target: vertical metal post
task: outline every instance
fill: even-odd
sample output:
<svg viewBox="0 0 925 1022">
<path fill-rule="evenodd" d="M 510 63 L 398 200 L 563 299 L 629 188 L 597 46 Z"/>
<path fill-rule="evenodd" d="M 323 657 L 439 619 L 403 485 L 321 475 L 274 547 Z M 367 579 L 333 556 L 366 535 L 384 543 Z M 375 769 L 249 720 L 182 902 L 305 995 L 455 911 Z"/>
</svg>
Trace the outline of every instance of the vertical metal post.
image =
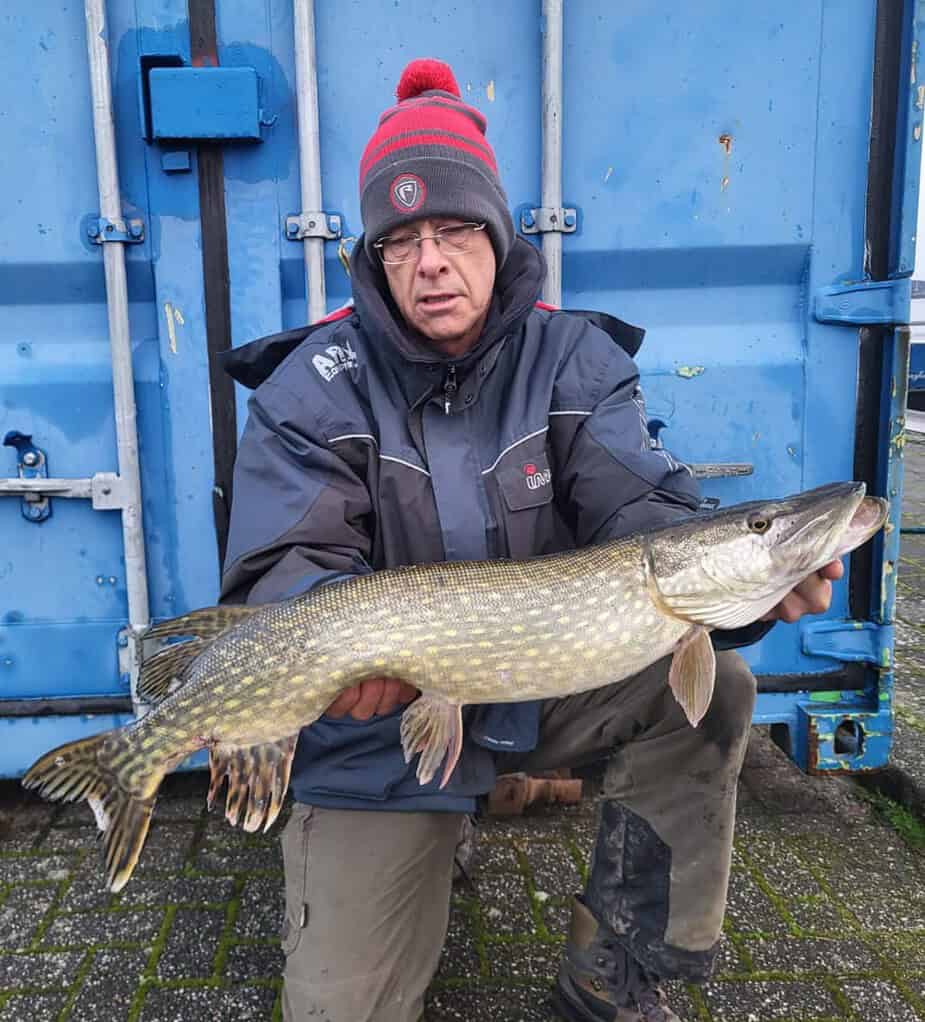
<svg viewBox="0 0 925 1022">
<path fill-rule="evenodd" d="M 297 103 L 301 196 L 302 212 L 323 210 L 321 181 L 320 148 L 314 6 L 313 0 L 294 0 L 294 23 Z M 324 239 L 320 237 L 307 237 L 303 239 L 304 250 L 308 319 L 310 323 L 320 320 L 326 313 L 326 298 L 324 268 Z"/>
<path fill-rule="evenodd" d="M 149 624 L 149 610 L 137 431 L 124 247 L 119 241 L 102 244 L 111 350 L 119 477 L 123 480 L 124 503 L 121 510 L 130 630 L 135 633 Z M 113 117 L 109 59 L 109 44 L 104 0 L 84 0 L 101 218 L 110 219 L 121 231 L 125 229 L 121 206 Z"/>
<path fill-rule="evenodd" d="M 542 163 L 542 195 L 541 206 L 547 209 L 562 209 L 562 93 L 563 0 L 543 0 L 544 37 L 543 48 Z M 549 231 L 542 234 L 542 247 L 548 269 L 543 291 L 543 300 L 557 306 L 561 305 L 562 287 L 562 237 L 559 231 Z"/>
</svg>

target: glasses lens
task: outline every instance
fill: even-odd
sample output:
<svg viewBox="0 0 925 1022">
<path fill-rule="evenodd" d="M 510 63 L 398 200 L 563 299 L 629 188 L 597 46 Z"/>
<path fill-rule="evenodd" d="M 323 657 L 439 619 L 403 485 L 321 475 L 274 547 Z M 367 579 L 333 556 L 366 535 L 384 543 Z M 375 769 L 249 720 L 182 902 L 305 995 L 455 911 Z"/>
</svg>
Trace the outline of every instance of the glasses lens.
<svg viewBox="0 0 925 1022">
<path fill-rule="evenodd" d="M 463 224 L 440 228 L 437 232 L 441 246 L 450 252 L 462 252 L 467 250 L 471 241 L 473 231 L 476 225 L 472 224 Z"/>
<path fill-rule="evenodd" d="M 413 240 L 408 237 L 401 237 L 397 238 L 387 238 L 382 240 L 380 249 L 384 261 L 389 262 L 402 262 L 407 260 L 411 256 L 414 246 Z"/>
</svg>

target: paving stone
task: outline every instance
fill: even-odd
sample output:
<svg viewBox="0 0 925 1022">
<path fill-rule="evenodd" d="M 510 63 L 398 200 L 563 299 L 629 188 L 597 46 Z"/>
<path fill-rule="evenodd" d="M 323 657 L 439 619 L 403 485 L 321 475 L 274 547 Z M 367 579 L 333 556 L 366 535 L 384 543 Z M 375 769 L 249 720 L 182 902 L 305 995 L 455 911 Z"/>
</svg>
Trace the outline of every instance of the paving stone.
<svg viewBox="0 0 925 1022">
<path fill-rule="evenodd" d="M 509 877 L 494 878 L 486 876 L 481 879 L 479 887 L 479 899 L 482 923 L 488 935 L 507 937 L 513 936 L 526 937 L 533 937 L 537 936 L 526 888 L 521 878 Z"/>
<path fill-rule="evenodd" d="M 778 934 L 783 935 L 788 932 L 788 927 L 766 896 L 748 875 L 732 875 L 727 902 L 726 917 L 737 932 L 744 933 L 754 932 L 772 935 Z"/>
<path fill-rule="evenodd" d="M 192 823 L 165 823 L 159 824 L 155 821 L 149 833 L 133 876 L 139 878 L 151 875 L 159 875 L 181 870 L 189 858 L 194 838 L 197 832 L 197 825 Z"/>
<path fill-rule="evenodd" d="M 277 939 L 281 931 L 285 907 L 284 888 L 281 878 L 248 878 L 241 893 L 235 926 L 235 935 L 240 938 L 266 938 Z"/>
<path fill-rule="evenodd" d="M 224 911 L 179 909 L 176 913 L 168 935 L 166 944 L 157 965 L 157 975 L 160 980 L 205 979 L 212 976 L 220 938 L 224 929 L 226 919 Z"/>
<path fill-rule="evenodd" d="M 771 982 L 749 981 L 730 983 L 710 983 L 703 987 L 703 994 L 712 1016 L 712 1022 L 770 1022 L 780 1020 L 791 1022 L 807 1022 L 811 1020 L 837 1018 L 841 1016 L 829 992 L 821 984 L 805 982 Z M 864 1022 L 874 1022 L 868 1015 Z"/>
<path fill-rule="evenodd" d="M 74 979 L 85 956 L 83 952 L 47 952 L 35 954 L 0 954 L 0 989 L 9 990 L 18 988 L 61 987 L 68 986 Z"/>
<path fill-rule="evenodd" d="M 475 852 L 471 865 L 471 874 L 474 880 L 482 873 L 520 873 L 520 867 L 513 844 L 509 841 L 488 840 L 482 837 L 480 833 L 476 840 Z"/>
<path fill-rule="evenodd" d="M 67 993 L 55 993 L 53 994 L 33 994 L 26 996 L 14 996 L 7 1001 L 0 1012 L 0 1022 L 57 1022 L 61 1012 L 67 1000 Z"/>
<path fill-rule="evenodd" d="M 0 883 L 14 884 L 24 882 L 47 881 L 58 882 L 68 879 L 79 864 L 77 856 L 60 854 L 48 855 L 41 852 L 34 855 L 18 855 L 14 857 L 0 856 Z"/>
<path fill-rule="evenodd" d="M 208 988 L 196 987 L 169 989 L 153 987 L 147 993 L 140 1017 L 140 1022 L 189 1022 L 193 1020 L 225 1020 L 237 1022 L 264 1021 L 270 1018 L 277 992 L 272 988 L 234 985 L 228 988 Z"/>
<path fill-rule="evenodd" d="M 506 986 L 500 988 L 436 990 L 429 993 L 427 1000 L 426 1022 L 472 1022 L 477 1019 L 481 1022 L 549 1022 L 549 989 L 544 987 L 523 987 Z"/>
<path fill-rule="evenodd" d="M 82 1022 L 123 1019 L 127 1018 L 129 1010 L 143 975 L 149 955 L 148 951 L 143 951 L 102 948 L 95 952 L 90 970 L 83 980 L 72 1009 L 70 1018 L 76 1022 Z"/>
<path fill-rule="evenodd" d="M 517 983 L 528 983 L 532 985 L 553 984 L 564 949 L 564 945 L 537 942 L 509 942 L 489 943 L 485 946 L 491 976 L 498 980 L 510 980 Z"/>
<path fill-rule="evenodd" d="M 925 975 L 925 937 L 908 936 L 894 941 L 888 940 L 878 940 L 875 945 L 877 953 L 893 969 L 902 973 L 914 974 L 919 973 Z"/>
<path fill-rule="evenodd" d="M 163 910 L 141 911 L 134 911 L 77 913 L 72 915 L 58 915 L 46 932 L 42 942 L 43 946 L 58 946 L 70 948 L 98 946 L 113 942 L 149 944 L 158 936 L 163 920 Z"/>
<path fill-rule="evenodd" d="M 872 949 L 859 941 L 830 941 L 815 939 L 800 939 L 792 938 L 782 940 L 760 941 L 749 941 L 747 945 L 755 970 L 759 972 L 778 972 L 797 973 L 801 972 L 828 973 L 874 972 L 882 968 Z"/>
<path fill-rule="evenodd" d="M 853 935 L 855 931 L 852 925 L 844 921 L 832 903 L 825 897 L 792 900 L 787 903 L 787 907 L 795 923 L 806 936 L 844 937 Z"/>
<path fill-rule="evenodd" d="M 0 946 L 8 950 L 24 949 L 30 946 L 38 928 L 43 921 L 54 900 L 56 889 L 47 887 L 20 887 L 12 889 L 0 907 Z"/>
<path fill-rule="evenodd" d="M 473 979 L 479 977 L 481 970 L 481 964 L 468 914 L 458 906 L 454 906 L 451 910 L 447 935 L 441 956 L 437 974 L 437 979 Z"/>
<path fill-rule="evenodd" d="M 820 895 L 823 892 L 813 874 L 784 839 L 774 834 L 767 834 L 759 838 L 750 840 L 746 838 L 740 839 L 742 846 L 751 860 L 759 869 L 762 877 L 773 889 L 776 893 L 788 898 Z"/>
<path fill-rule="evenodd" d="M 560 842 L 530 842 L 522 845 L 520 849 L 527 859 L 536 890 L 544 892 L 548 895 L 569 895 L 578 891 L 582 886 L 582 880 L 571 854 L 566 846 Z"/>
<path fill-rule="evenodd" d="M 59 910 L 68 912 L 95 909 L 105 909 L 111 906 L 116 899 L 107 886 L 106 881 L 104 864 L 98 848 L 94 846 L 74 874 L 71 882 L 59 901 Z M 137 879 L 133 876 L 130 887 L 137 883 Z"/>
<path fill-rule="evenodd" d="M 218 905 L 230 901 L 234 894 L 235 884 L 233 878 L 176 876 L 161 878 L 137 878 L 133 876 L 132 880 L 115 899 L 115 903 L 122 907 L 145 907 L 182 904 L 197 905 L 211 904 Z"/>
<path fill-rule="evenodd" d="M 913 1007 L 892 983 L 879 980 L 867 980 L 863 981 L 843 981 L 840 985 L 847 996 L 857 1016 L 865 1021 L 872 1020 L 879 1022 L 905 1022 L 922 1017 L 916 1013 Z"/>
<path fill-rule="evenodd" d="M 231 946 L 228 951 L 224 976 L 233 983 L 281 976 L 284 965 L 284 955 L 279 945 L 240 944 Z"/>
<path fill-rule="evenodd" d="M 221 833 L 217 834 L 214 830 L 208 830 L 195 858 L 195 869 L 203 872 L 224 874 L 256 872 L 264 873 L 270 870 L 282 871 L 282 858 L 278 837 L 258 838 L 230 827 L 227 823 L 223 823 Z"/>
<path fill-rule="evenodd" d="M 571 917 L 571 902 L 559 903 L 549 901 L 541 905 L 544 922 L 551 937 L 559 936 L 565 938 L 568 933 Z"/>
</svg>

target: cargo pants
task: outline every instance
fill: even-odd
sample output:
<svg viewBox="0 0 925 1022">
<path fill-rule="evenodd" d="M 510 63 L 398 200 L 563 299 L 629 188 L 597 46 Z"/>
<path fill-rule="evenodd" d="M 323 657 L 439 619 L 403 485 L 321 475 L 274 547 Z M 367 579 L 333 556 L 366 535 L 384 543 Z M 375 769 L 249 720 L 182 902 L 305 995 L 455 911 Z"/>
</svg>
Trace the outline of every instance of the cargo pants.
<svg viewBox="0 0 925 1022">
<path fill-rule="evenodd" d="M 584 898 L 598 919 L 606 922 L 645 966 L 664 978 L 684 977 L 695 982 L 709 977 L 721 930 L 728 884 L 737 786 L 755 700 L 755 680 L 738 653 L 718 652 L 716 686 L 710 709 L 698 728 L 691 728 L 667 686 L 668 658 L 620 684 L 544 703 L 538 747 L 526 755 L 500 754 L 498 772 L 544 770 L 606 759 L 600 827 Z M 287 1022 L 418 1022 L 422 1015 L 424 994 L 437 968 L 447 929 L 454 858 L 462 820 L 460 814 L 333 810 L 296 803 L 282 838 L 286 883 L 286 905 L 282 944 L 286 958 L 282 1015 Z"/>
</svg>

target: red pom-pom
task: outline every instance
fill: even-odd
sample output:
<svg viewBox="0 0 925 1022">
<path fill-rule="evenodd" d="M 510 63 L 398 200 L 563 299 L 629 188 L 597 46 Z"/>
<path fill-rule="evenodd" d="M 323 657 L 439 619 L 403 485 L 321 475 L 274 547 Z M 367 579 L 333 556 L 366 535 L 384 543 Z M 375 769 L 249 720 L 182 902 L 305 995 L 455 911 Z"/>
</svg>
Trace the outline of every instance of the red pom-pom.
<svg viewBox="0 0 925 1022">
<path fill-rule="evenodd" d="M 442 90 L 460 98 L 461 93 L 453 72 L 449 65 L 441 61 L 433 59 L 418 59 L 409 63 L 402 74 L 396 90 L 396 95 L 399 102 L 410 99 L 430 90 Z"/>
</svg>

